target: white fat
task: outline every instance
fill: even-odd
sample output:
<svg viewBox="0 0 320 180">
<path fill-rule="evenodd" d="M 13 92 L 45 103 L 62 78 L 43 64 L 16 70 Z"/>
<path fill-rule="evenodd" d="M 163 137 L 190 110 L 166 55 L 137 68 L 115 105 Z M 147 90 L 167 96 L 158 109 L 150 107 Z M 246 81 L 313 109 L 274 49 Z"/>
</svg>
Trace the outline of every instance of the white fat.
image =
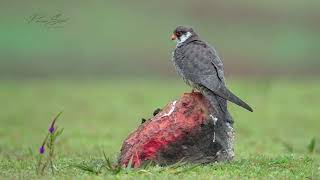
<svg viewBox="0 0 320 180">
<path fill-rule="evenodd" d="M 216 142 L 216 135 L 214 130 L 213 139 L 212 141 L 213 143 Z"/>
<path fill-rule="evenodd" d="M 174 101 L 171 108 L 168 113 L 165 113 L 162 117 L 171 115 L 171 114 L 174 110 L 175 109 L 176 101 Z"/>
<path fill-rule="evenodd" d="M 214 115 L 210 115 L 210 117 L 212 120 L 214 124 L 215 127 L 216 125 L 216 121 L 217 123 L 218 118 L 213 116 Z M 213 138 L 212 142 L 214 143 L 216 140 L 216 136 L 215 129 L 213 133 Z"/>
<path fill-rule="evenodd" d="M 217 118 L 212 115 L 210 115 L 211 118 L 214 123 L 215 126 L 216 124 L 217 121 L 219 119 Z"/>
<path fill-rule="evenodd" d="M 179 38 L 177 38 L 177 45 L 180 45 L 192 36 L 193 35 L 189 32 L 185 33 L 187 34 L 180 35 L 182 36 Z"/>
</svg>

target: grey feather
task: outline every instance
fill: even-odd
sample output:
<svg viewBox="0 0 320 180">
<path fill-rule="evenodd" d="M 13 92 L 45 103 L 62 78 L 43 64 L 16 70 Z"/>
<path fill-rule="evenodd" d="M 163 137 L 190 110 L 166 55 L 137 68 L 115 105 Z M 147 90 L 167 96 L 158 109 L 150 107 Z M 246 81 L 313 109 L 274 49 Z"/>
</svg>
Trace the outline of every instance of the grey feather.
<svg viewBox="0 0 320 180">
<path fill-rule="evenodd" d="M 208 100 L 213 102 L 212 98 L 218 102 L 221 108 L 221 111 L 228 114 L 226 100 L 230 101 L 252 112 L 253 111 L 250 106 L 235 95 L 225 86 L 223 64 L 216 51 L 205 42 L 201 41 L 196 34 L 188 40 L 183 44 L 176 48 L 174 52 L 173 59 L 174 64 L 178 72 L 189 85 L 197 89 L 210 99 Z M 210 92 L 204 92 L 205 88 L 212 92 L 210 96 Z"/>
</svg>

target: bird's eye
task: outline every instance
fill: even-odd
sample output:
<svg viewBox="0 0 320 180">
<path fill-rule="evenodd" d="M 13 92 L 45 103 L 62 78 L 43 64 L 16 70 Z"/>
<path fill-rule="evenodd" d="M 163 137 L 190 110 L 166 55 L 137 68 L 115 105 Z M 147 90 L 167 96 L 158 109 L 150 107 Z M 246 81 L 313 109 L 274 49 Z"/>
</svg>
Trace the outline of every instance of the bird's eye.
<svg viewBox="0 0 320 180">
<path fill-rule="evenodd" d="M 181 32 L 176 32 L 176 34 L 175 32 L 176 36 L 180 37 L 181 36 Z"/>
</svg>

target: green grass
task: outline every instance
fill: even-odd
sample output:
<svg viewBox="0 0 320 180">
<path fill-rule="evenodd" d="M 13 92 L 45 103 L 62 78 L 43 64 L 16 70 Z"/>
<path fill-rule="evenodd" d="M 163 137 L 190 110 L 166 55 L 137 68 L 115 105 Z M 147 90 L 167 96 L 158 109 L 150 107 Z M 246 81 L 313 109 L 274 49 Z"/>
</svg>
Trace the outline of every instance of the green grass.
<svg viewBox="0 0 320 180">
<path fill-rule="evenodd" d="M 161 167 L 149 167 L 144 170 L 127 170 L 114 175 L 106 171 L 98 176 L 92 173 L 80 170 L 71 165 L 84 163 L 98 166 L 104 158 L 102 152 L 106 152 L 107 156 L 115 160 L 124 138 L 139 125 L 142 117 L 150 117 L 153 110 L 180 96 L 182 92 L 191 91 L 182 82 L 173 80 L 130 80 L 80 81 L 37 81 L 2 81 L 0 87 L 0 177 L 7 179 L 19 178 L 24 179 L 37 178 L 35 171 L 36 157 L 51 120 L 59 111 L 63 110 L 63 114 L 58 122 L 58 126 L 63 127 L 64 131 L 56 147 L 57 154 L 55 161 L 59 171 L 54 177 L 58 179 L 96 179 L 193 179 L 320 179 L 319 139 L 320 113 L 319 109 L 320 101 L 320 85 L 318 81 L 295 81 L 291 80 L 257 81 L 230 81 L 229 86 L 233 91 L 252 105 L 255 111 L 250 113 L 234 105 L 229 106 L 235 120 L 236 138 L 236 159 L 232 162 L 198 166 L 190 170 L 190 166 L 180 167 L 175 170 L 168 170 L 162 171 Z M 315 150 L 314 154 L 309 153 L 308 146 L 314 137 L 316 138 Z M 44 178 L 46 179 L 52 177 L 49 171 Z"/>
</svg>

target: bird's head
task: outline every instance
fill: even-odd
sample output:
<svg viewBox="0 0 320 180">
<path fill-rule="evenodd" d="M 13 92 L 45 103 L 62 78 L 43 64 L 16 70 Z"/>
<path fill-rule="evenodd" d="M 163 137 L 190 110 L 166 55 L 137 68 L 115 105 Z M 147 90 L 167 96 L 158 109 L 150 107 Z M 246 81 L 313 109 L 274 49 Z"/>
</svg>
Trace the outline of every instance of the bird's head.
<svg viewBox="0 0 320 180">
<path fill-rule="evenodd" d="M 191 37 L 193 37 L 197 36 L 193 29 L 190 27 L 182 26 L 178 26 L 173 32 L 172 37 L 171 35 L 171 40 L 176 40 L 177 44 L 181 44 Z"/>
</svg>

